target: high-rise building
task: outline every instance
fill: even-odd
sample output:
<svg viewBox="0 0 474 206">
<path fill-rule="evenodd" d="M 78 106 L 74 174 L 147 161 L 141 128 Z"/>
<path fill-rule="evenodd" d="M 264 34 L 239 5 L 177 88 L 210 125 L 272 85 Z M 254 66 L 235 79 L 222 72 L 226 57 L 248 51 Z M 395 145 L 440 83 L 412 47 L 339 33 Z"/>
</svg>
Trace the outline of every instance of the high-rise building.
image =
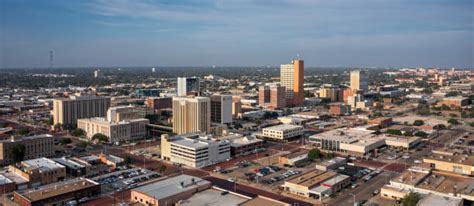
<svg viewBox="0 0 474 206">
<path fill-rule="evenodd" d="M 232 123 L 232 96 L 228 95 L 214 95 L 210 97 L 211 101 L 211 122 L 214 123 L 221 124 L 225 124 Z"/>
<path fill-rule="evenodd" d="M 209 132 L 211 123 L 211 103 L 210 98 L 206 97 L 173 97 L 172 109 L 173 111 L 173 132 L 178 134 L 182 134 L 196 132 Z"/>
<path fill-rule="evenodd" d="M 350 88 L 354 91 L 360 91 L 367 92 L 368 90 L 367 78 L 364 73 L 359 70 L 355 70 L 350 72 Z"/>
<path fill-rule="evenodd" d="M 102 75 L 102 71 L 100 70 L 95 70 L 94 73 L 94 77 L 96 78 L 100 78 L 104 75 Z"/>
<path fill-rule="evenodd" d="M 280 67 L 280 77 L 281 85 L 286 88 L 286 95 L 287 99 L 286 103 L 289 105 L 293 105 L 296 106 L 304 104 L 304 86 L 303 88 L 304 80 L 304 61 L 299 59 L 294 59 L 291 64 L 282 64 Z"/>
<path fill-rule="evenodd" d="M 74 128 L 77 123 L 77 119 L 83 118 L 98 117 L 104 117 L 111 103 L 110 98 L 106 97 L 92 96 L 71 96 L 68 98 L 54 99 L 53 104 L 53 115 L 54 125 L 60 124 L 65 128 Z"/>
<path fill-rule="evenodd" d="M 270 85 L 266 86 L 260 86 L 259 89 L 259 105 L 265 108 L 276 109 L 281 109 L 285 107 L 286 105 L 286 88 L 282 86 L 278 85 Z"/>
<path fill-rule="evenodd" d="M 197 77 L 178 77 L 177 82 L 177 92 L 178 96 L 186 96 L 190 95 L 199 96 L 200 94 L 200 79 Z"/>
<path fill-rule="evenodd" d="M 237 117 L 241 112 L 242 114 L 242 105 L 241 100 L 239 96 L 233 96 L 232 99 L 232 113 L 233 117 Z"/>
<path fill-rule="evenodd" d="M 322 87 L 324 88 L 320 88 L 319 97 L 321 98 L 325 98 L 330 99 L 331 102 L 342 102 L 343 100 L 343 90 L 339 88 L 331 87 Z"/>
<path fill-rule="evenodd" d="M 148 97 L 145 102 L 145 105 L 150 108 L 154 110 L 156 112 L 160 110 L 167 109 L 171 109 L 172 105 L 172 97 Z"/>
</svg>

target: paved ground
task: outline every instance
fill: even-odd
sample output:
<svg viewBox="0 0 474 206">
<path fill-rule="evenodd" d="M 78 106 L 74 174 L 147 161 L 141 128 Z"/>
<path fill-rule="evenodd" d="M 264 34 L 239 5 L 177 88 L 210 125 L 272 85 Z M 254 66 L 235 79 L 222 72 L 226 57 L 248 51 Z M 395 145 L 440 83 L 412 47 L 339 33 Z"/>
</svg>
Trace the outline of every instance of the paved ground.
<svg viewBox="0 0 474 206">
<path fill-rule="evenodd" d="M 383 172 L 377 176 L 367 182 L 360 182 L 359 184 L 360 186 L 354 189 L 348 188 L 337 194 L 337 196 L 333 198 L 326 202 L 326 203 L 330 205 L 347 206 L 352 206 L 354 203 L 354 198 L 351 194 L 355 195 L 355 201 L 365 200 L 369 200 L 372 196 L 372 192 L 379 189 L 389 181 L 389 180 L 397 175 L 397 173 L 391 172 Z"/>
</svg>

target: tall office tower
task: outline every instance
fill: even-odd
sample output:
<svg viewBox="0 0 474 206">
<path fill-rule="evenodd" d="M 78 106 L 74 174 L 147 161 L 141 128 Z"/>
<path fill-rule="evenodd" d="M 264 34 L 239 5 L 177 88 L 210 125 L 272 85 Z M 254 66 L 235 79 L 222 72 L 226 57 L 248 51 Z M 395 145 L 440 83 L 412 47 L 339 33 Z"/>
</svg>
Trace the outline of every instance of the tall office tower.
<svg viewBox="0 0 474 206">
<path fill-rule="evenodd" d="M 364 73 L 359 70 L 354 70 L 356 71 L 351 71 L 350 76 L 350 87 L 353 91 L 357 91 L 362 90 L 360 91 L 366 92 L 368 91 L 367 78 Z"/>
<path fill-rule="evenodd" d="M 173 97 L 172 109 L 173 111 L 173 132 L 180 134 L 190 133 L 197 132 L 209 132 L 211 123 L 211 103 L 210 98 L 206 97 Z"/>
<path fill-rule="evenodd" d="M 287 105 L 291 105 L 296 106 L 304 104 L 304 90 L 303 86 L 304 82 L 304 61 L 299 59 L 294 59 L 291 64 L 284 64 L 280 66 L 280 80 L 282 86 L 286 87 L 286 93 Z"/>
<path fill-rule="evenodd" d="M 241 112 L 242 114 L 242 105 L 240 96 L 233 96 L 232 99 L 232 113 L 233 117 L 237 117 Z"/>
<path fill-rule="evenodd" d="M 71 96 L 68 98 L 54 99 L 53 104 L 53 115 L 54 125 L 60 124 L 65 128 L 75 128 L 77 123 L 77 119 L 83 118 L 98 117 L 102 117 L 106 116 L 107 111 L 110 106 L 111 101 L 109 97 L 89 96 Z"/>
<path fill-rule="evenodd" d="M 232 96 L 228 95 L 214 95 L 210 97 L 211 101 L 211 121 L 212 123 L 223 124 L 232 123 Z"/>
<path fill-rule="evenodd" d="M 200 94 L 200 79 L 197 77 L 178 77 L 177 82 L 177 92 L 178 96 L 185 96 L 190 95 L 199 96 Z"/>
<path fill-rule="evenodd" d="M 259 89 L 259 105 L 265 108 L 276 109 L 281 109 L 285 107 L 286 105 L 286 88 L 282 86 L 278 85 L 271 85 L 267 86 L 260 86 Z"/>
</svg>

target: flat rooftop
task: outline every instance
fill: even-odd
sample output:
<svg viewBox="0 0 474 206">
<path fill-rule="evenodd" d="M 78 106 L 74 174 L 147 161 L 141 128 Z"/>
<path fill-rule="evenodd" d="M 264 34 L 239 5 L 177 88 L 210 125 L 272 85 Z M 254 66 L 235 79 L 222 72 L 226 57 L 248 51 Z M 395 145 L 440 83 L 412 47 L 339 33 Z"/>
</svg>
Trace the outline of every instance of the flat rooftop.
<svg viewBox="0 0 474 206">
<path fill-rule="evenodd" d="M 22 161 L 22 165 L 21 168 L 24 169 L 29 170 L 38 168 L 40 172 L 48 171 L 56 169 L 65 168 L 64 166 L 48 158 L 43 157 L 41 158 L 26 160 Z"/>
<path fill-rule="evenodd" d="M 303 186 L 310 188 L 324 181 L 337 175 L 337 173 L 329 171 L 313 170 L 306 173 L 304 173 L 289 180 L 287 182 Z"/>
<path fill-rule="evenodd" d="M 457 206 L 461 205 L 462 199 L 460 198 L 447 197 L 433 194 L 429 194 L 421 199 L 417 204 L 417 206 L 431 206 L 435 205 L 452 206 Z"/>
<path fill-rule="evenodd" d="M 407 170 L 397 177 L 391 180 L 392 181 L 409 185 L 414 186 L 415 186 L 418 184 L 425 178 L 430 174 L 428 173 L 415 171 L 409 170 Z"/>
<path fill-rule="evenodd" d="M 417 187 L 424 189 L 435 191 L 442 193 L 453 193 L 456 187 L 456 193 L 461 194 L 467 195 L 473 197 L 474 197 L 474 178 L 458 175 L 440 172 L 436 172 L 436 171 L 431 174 L 425 178 L 423 182 L 417 185 Z"/>
<path fill-rule="evenodd" d="M 187 175 L 180 175 L 175 177 L 169 178 L 162 181 L 157 182 L 143 186 L 133 189 L 135 191 L 145 194 L 158 200 L 178 194 L 187 191 L 195 189 L 197 187 L 202 186 L 208 184 L 212 184 L 208 181 L 200 178 Z M 181 181 L 184 184 L 181 187 Z M 194 183 L 192 182 L 194 178 Z"/>
<path fill-rule="evenodd" d="M 225 140 L 221 140 L 213 138 L 209 136 L 189 135 L 179 135 L 181 136 L 177 136 L 171 137 L 170 144 L 175 144 L 186 147 L 196 149 L 208 147 L 211 144 L 228 143 L 231 141 Z"/>
<path fill-rule="evenodd" d="M 88 179 L 84 178 L 73 179 L 68 181 L 51 184 L 35 189 L 28 190 L 22 191 L 15 191 L 19 194 L 32 202 L 53 197 L 58 196 L 79 190 L 88 188 L 99 185 L 98 183 Z"/>
<path fill-rule="evenodd" d="M 248 201 L 251 198 L 247 198 L 230 193 L 229 193 L 225 195 L 221 195 L 222 191 L 214 189 L 207 189 L 207 190 L 200 192 L 196 193 L 192 196 L 186 200 L 182 200 L 180 204 L 182 206 L 193 206 L 197 205 L 216 206 L 237 206 L 244 202 Z"/>
<path fill-rule="evenodd" d="M 263 142 L 264 141 L 253 136 L 245 136 L 238 134 L 233 134 L 226 136 L 219 138 L 219 139 L 223 140 L 227 140 L 231 142 L 231 146 L 239 146 L 244 145 L 251 144 L 259 142 Z"/>
<path fill-rule="evenodd" d="M 424 159 L 431 160 L 435 160 L 444 162 L 448 162 L 454 164 L 458 164 L 465 165 L 474 166 L 474 157 L 473 155 L 461 154 L 449 155 L 437 154 L 433 153 L 432 155 L 424 158 Z"/>
<path fill-rule="evenodd" d="M 294 129 L 303 129 L 303 127 L 301 126 L 292 125 L 288 124 L 281 124 L 279 125 L 273 126 L 264 128 L 262 129 L 267 129 L 271 130 L 282 131 Z"/>
<path fill-rule="evenodd" d="M 67 167 L 76 169 L 80 168 L 84 168 L 85 166 L 74 161 L 66 158 L 67 157 L 61 157 L 63 158 L 58 158 L 52 159 L 58 163 Z"/>
<path fill-rule="evenodd" d="M 289 204 L 275 200 L 268 198 L 259 196 L 257 197 L 252 199 L 239 205 L 242 206 L 272 206 L 290 206 L 290 204 Z"/>
<path fill-rule="evenodd" d="M 340 129 L 336 129 L 317 134 L 311 136 L 310 138 L 315 139 L 321 139 L 334 140 L 346 143 L 352 143 L 357 141 L 361 139 L 365 139 L 369 137 L 373 137 L 373 131 L 367 130 L 364 128 L 338 128 Z"/>
</svg>

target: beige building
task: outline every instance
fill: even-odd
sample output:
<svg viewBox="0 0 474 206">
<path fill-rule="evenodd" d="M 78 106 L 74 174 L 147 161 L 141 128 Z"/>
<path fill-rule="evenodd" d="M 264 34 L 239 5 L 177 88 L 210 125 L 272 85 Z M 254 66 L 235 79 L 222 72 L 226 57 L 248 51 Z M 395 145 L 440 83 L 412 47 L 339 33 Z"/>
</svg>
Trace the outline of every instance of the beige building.
<svg viewBox="0 0 474 206">
<path fill-rule="evenodd" d="M 443 171 L 450 172 L 463 175 L 474 176 L 474 156 L 466 154 L 459 154 L 455 153 L 451 154 L 444 153 L 440 154 L 433 150 L 433 155 L 429 157 L 424 158 L 422 162 L 430 164 L 432 168 L 438 170 Z"/>
<path fill-rule="evenodd" d="M 92 138 L 95 134 L 99 133 L 104 135 L 108 137 L 110 142 L 119 142 L 137 139 L 144 138 L 146 135 L 146 125 L 149 124 L 149 120 L 143 118 L 128 120 L 127 121 L 113 122 L 108 121 L 104 118 L 94 117 L 96 118 L 80 119 L 78 121 L 78 128 L 83 129 L 86 133 L 87 138 Z"/>
<path fill-rule="evenodd" d="M 289 193 L 307 198 L 319 200 L 323 199 L 332 195 L 333 194 L 350 185 L 350 177 L 345 175 L 338 174 L 334 172 L 330 171 L 311 170 L 311 171 L 305 173 L 288 180 L 284 182 L 282 186 L 283 190 Z"/>
<path fill-rule="evenodd" d="M 34 187 L 40 185 L 48 184 L 64 180 L 66 177 L 66 167 L 50 159 L 42 157 L 37 159 L 25 160 L 18 164 L 9 166 L 9 170 L 14 173 L 22 177 L 28 181 L 30 186 Z"/>
<path fill-rule="evenodd" d="M 108 137 L 110 142 L 119 142 L 126 141 L 143 138 L 146 136 L 146 125 L 149 124 L 149 119 L 142 118 L 149 112 L 153 111 L 149 108 L 145 107 L 123 106 L 118 106 L 116 107 L 112 107 L 108 109 L 106 118 L 100 117 L 89 118 L 83 119 L 79 119 L 77 123 L 77 127 L 84 130 L 86 133 L 87 138 L 92 138 L 95 134 L 99 133 L 104 135 Z"/>
<path fill-rule="evenodd" d="M 212 138 L 209 136 L 201 136 L 198 134 L 186 134 L 184 135 L 170 137 L 167 135 L 162 135 L 161 140 L 161 155 L 162 159 L 196 168 L 201 168 L 210 165 L 225 161 L 230 158 L 230 141 L 226 140 L 220 140 Z"/>
<path fill-rule="evenodd" d="M 101 117 L 105 116 L 107 111 L 110 106 L 110 98 L 106 97 L 92 96 L 70 96 L 70 98 L 54 99 L 53 102 L 53 117 L 54 125 L 58 124 L 63 126 L 63 128 L 75 128 L 78 119 L 84 118 L 97 117 Z"/>
<path fill-rule="evenodd" d="M 280 140 L 280 141 L 289 139 L 302 136 L 303 134 L 303 129 L 305 129 L 301 126 L 292 125 L 288 124 L 282 124 L 280 125 L 279 125 L 268 127 L 262 129 L 262 135 L 266 138 L 278 140 Z"/>
<path fill-rule="evenodd" d="M 11 148 L 15 147 L 17 145 L 23 145 L 25 148 L 25 153 L 23 159 L 25 160 L 37 158 L 42 157 L 48 157 L 54 155 L 54 136 L 47 134 L 41 135 L 25 137 L 19 138 L 21 137 L 13 137 L 10 139 L 0 141 L 0 164 L 4 165 L 14 163 L 12 162 L 13 158 L 9 156 L 9 152 Z"/>
<path fill-rule="evenodd" d="M 173 132 L 180 134 L 190 133 L 197 132 L 209 132 L 211 124 L 211 105 L 210 98 L 206 97 L 174 97 L 172 106 L 173 110 Z"/>
<path fill-rule="evenodd" d="M 351 71 L 350 76 L 350 88 L 354 91 L 360 91 L 367 92 L 368 90 L 367 78 L 364 73 L 359 70 L 354 70 L 356 71 Z"/>
<path fill-rule="evenodd" d="M 331 102 L 342 102 L 343 100 L 343 90 L 339 88 L 329 87 L 324 87 L 319 89 L 319 97 L 322 98 L 330 99 Z"/>
<path fill-rule="evenodd" d="M 286 88 L 286 105 L 302 105 L 304 102 L 304 92 L 303 88 L 304 80 L 304 61 L 299 59 L 294 59 L 291 64 L 282 64 L 280 67 L 280 79 L 281 85 Z"/>
<path fill-rule="evenodd" d="M 197 193 L 211 188 L 212 184 L 208 181 L 200 178 L 187 175 L 181 175 L 169 178 L 161 181 L 146 185 L 136 188 L 131 191 L 131 203 L 140 203 L 141 205 L 154 206 L 180 205 L 180 201 L 184 200 L 192 196 Z"/>
</svg>

